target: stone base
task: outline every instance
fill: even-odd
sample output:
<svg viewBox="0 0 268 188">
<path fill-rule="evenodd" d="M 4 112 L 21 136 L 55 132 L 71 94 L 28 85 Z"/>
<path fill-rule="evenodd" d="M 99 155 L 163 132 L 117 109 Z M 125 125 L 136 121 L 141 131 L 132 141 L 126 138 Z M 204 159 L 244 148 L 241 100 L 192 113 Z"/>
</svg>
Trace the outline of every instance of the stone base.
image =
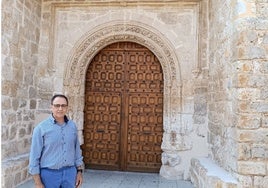
<svg viewBox="0 0 268 188">
<path fill-rule="evenodd" d="M 26 155 L 22 155 L 17 157 L 11 158 L 7 160 L 2 161 L 2 172 L 1 176 L 2 182 L 2 187 L 11 188 L 13 188 L 22 183 L 28 180 L 29 180 L 30 176 L 28 173 L 28 162 L 29 156 L 28 154 Z"/>
<path fill-rule="evenodd" d="M 160 175 L 165 178 L 171 180 L 183 180 L 183 171 L 179 170 L 174 167 L 170 167 L 168 166 L 162 165 L 160 169 Z"/>
<path fill-rule="evenodd" d="M 191 180 L 195 187 L 200 188 L 237 188 L 238 186 L 238 182 L 235 178 L 231 176 L 231 174 L 226 171 L 222 168 L 218 166 L 211 159 L 207 158 L 195 158 L 191 160 L 190 174 Z"/>
</svg>

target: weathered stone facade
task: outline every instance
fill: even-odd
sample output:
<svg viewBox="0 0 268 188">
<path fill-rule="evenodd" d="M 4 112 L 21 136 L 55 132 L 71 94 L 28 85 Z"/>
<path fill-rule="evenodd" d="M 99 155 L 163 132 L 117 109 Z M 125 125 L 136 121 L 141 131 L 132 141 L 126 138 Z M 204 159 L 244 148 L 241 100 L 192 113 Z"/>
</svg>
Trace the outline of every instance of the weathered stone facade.
<svg viewBox="0 0 268 188">
<path fill-rule="evenodd" d="M 16 0 L 12 1 L 2 0 L 2 7 L 2 187 L 14 187 L 30 177 L 27 173 L 28 155 L 32 130 L 38 122 L 49 114 L 49 101 L 52 93 L 66 93 L 70 99 L 70 108 L 69 115 L 77 122 L 81 140 L 83 144 L 83 120 L 85 76 L 87 68 L 94 56 L 104 47 L 115 42 L 124 41 L 135 42 L 145 46 L 155 54 L 162 66 L 164 77 L 164 132 L 162 144 L 162 166 L 160 172 L 162 176 L 171 179 L 190 179 L 198 187 L 255 187 L 264 188 L 268 183 L 268 91 L 268 2 L 264 0 L 173 0 L 143 0 L 137 1 L 95 0 Z"/>
<path fill-rule="evenodd" d="M 39 96 L 36 86 L 36 76 L 38 69 L 38 49 L 40 38 L 41 6 L 41 0 L 31 1 L 15 1 L 3 0 L 1 12 L 2 14 L 2 37 L 1 44 L 2 48 L 1 57 L 1 63 L 2 67 L 1 74 L 2 80 L 1 97 L 2 101 L 1 118 L 1 130 L 2 172 L 2 187 L 14 187 L 29 177 L 27 172 L 28 164 L 28 154 L 30 146 L 32 130 L 34 126 L 37 113 Z"/>
</svg>

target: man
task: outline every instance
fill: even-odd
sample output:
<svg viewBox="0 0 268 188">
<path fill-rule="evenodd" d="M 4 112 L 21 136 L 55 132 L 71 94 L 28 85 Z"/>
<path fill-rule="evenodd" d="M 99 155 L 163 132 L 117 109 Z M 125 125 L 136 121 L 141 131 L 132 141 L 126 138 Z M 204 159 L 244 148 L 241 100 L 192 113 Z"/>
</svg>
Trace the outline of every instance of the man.
<svg viewBox="0 0 268 188">
<path fill-rule="evenodd" d="M 77 130 L 75 123 L 67 118 L 66 114 L 68 106 L 68 98 L 64 95 L 59 94 L 53 96 L 51 100 L 51 108 L 52 114 L 46 119 L 37 125 L 33 132 L 29 163 L 29 172 L 33 177 L 36 188 L 70 188 L 79 187 L 82 183 L 83 178 L 82 175 L 82 170 L 83 158 L 81 154 L 80 144 L 78 139 Z"/>
</svg>

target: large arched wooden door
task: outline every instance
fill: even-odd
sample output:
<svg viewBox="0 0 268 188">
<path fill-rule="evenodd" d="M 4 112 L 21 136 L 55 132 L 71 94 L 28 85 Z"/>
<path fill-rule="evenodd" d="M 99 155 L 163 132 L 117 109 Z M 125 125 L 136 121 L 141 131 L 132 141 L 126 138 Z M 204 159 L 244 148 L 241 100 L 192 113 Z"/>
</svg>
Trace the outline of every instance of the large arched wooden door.
<svg viewBox="0 0 268 188">
<path fill-rule="evenodd" d="M 135 43 L 127 42 L 120 42 L 109 45 L 97 54 L 89 66 L 86 74 L 84 133 L 84 143 L 82 147 L 85 165 L 89 168 L 131 171 L 135 171 L 158 172 L 161 165 L 161 147 L 163 131 L 163 75 L 160 63 L 154 54 L 145 47 Z"/>
</svg>

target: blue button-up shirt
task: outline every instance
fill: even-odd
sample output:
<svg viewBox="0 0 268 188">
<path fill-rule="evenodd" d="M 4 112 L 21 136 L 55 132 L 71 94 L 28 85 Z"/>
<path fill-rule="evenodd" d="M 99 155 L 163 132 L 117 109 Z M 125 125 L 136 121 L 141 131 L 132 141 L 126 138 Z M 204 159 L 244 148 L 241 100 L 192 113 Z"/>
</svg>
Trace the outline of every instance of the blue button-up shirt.
<svg viewBox="0 0 268 188">
<path fill-rule="evenodd" d="M 81 153 L 80 144 L 78 138 L 77 132 L 77 128 L 75 124 L 72 120 L 68 120 L 65 116 L 65 125 L 59 125 L 55 120 L 51 114 L 47 119 L 43 121 L 35 127 L 33 132 L 31 149 L 30 153 L 29 168 L 29 173 L 33 175 L 36 174 L 40 174 L 40 168 L 61 169 L 59 168 L 70 166 L 81 166 L 83 163 L 83 158 Z"/>
</svg>

